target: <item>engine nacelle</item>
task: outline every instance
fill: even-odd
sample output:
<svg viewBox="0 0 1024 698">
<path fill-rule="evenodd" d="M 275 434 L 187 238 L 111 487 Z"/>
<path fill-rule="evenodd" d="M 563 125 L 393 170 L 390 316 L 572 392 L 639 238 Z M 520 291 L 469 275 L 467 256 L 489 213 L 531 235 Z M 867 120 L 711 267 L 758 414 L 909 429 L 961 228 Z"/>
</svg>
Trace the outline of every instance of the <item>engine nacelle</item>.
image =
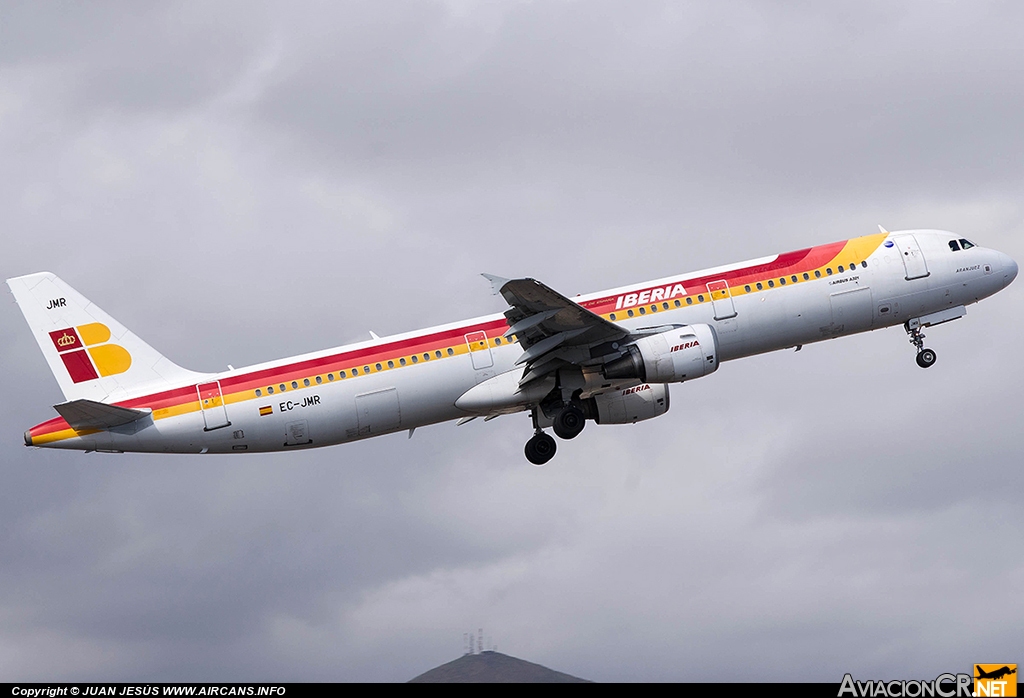
<svg viewBox="0 0 1024 698">
<path fill-rule="evenodd" d="M 659 416 L 668 411 L 670 403 L 668 385 L 657 384 L 644 384 L 623 390 L 597 395 L 583 402 L 586 416 L 599 424 L 625 424 L 634 423 Z"/>
<path fill-rule="evenodd" d="M 708 324 L 695 324 L 640 338 L 627 348 L 627 354 L 604 366 L 603 373 L 607 379 L 637 379 L 652 383 L 680 382 L 704 376 L 714 372 L 718 367 L 718 355 L 717 338 L 713 329 Z"/>
</svg>

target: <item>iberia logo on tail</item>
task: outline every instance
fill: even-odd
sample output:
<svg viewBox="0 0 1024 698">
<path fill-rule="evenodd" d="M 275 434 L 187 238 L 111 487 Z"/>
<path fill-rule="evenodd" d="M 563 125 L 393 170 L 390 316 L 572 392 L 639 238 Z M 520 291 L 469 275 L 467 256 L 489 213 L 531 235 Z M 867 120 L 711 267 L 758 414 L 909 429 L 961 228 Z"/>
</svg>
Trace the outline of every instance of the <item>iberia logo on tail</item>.
<svg viewBox="0 0 1024 698">
<path fill-rule="evenodd" d="M 126 372 L 131 365 L 131 356 L 127 350 L 116 344 L 108 343 L 111 337 L 110 329 L 102 323 L 92 323 L 81 326 L 50 332 L 50 336 L 74 384 Z"/>
</svg>

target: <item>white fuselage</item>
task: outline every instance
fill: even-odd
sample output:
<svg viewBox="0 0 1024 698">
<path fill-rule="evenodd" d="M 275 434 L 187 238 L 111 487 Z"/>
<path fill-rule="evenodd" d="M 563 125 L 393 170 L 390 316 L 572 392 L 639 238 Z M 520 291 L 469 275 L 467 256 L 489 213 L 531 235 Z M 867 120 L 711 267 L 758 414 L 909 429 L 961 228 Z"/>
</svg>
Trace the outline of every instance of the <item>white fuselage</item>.
<svg viewBox="0 0 1024 698">
<path fill-rule="evenodd" d="M 179 398 L 165 399 L 174 389 L 166 388 L 152 394 L 166 396 L 163 403 L 154 400 L 152 416 L 124 426 L 48 440 L 40 438 L 31 445 L 87 450 L 198 453 L 266 452 L 330 445 L 476 415 L 456 407 L 459 397 L 482 382 L 508 371 L 522 372 L 515 364 L 524 351 L 517 343 L 502 339 L 505 317 L 494 315 L 207 376 L 198 384 L 224 386 L 223 398 L 213 398 L 205 408 L 195 392 L 196 383 L 178 387 Z M 708 323 L 717 333 L 719 362 L 890 326 L 974 303 L 1004 288 L 1016 274 L 1016 264 L 1002 253 L 981 247 L 952 251 L 948 243 L 957 236 L 939 231 L 912 231 L 928 274 L 911 279 L 900 248 L 884 237 L 853 269 L 838 255 L 829 264 L 829 273 L 793 281 L 743 289 L 750 284 L 733 285 L 728 299 L 712 301 L 712 297 L 685 303 L 655 302 L 655 311 L 627 313 L 621 298 L 697 278 L 710 278 L 766 263 L 763 259 L 574 298 L 581 305 L 596 299 L 619 299 L 599 314 L 631 331 L 657 325 Z M 368 356 L 356 375 L 331 368 L 337 356 Z M 444 348 L 418 346 L 419 339 L 444 336 L 465 337 L 463 344 L 453 340 Z M 145 407 L 147 396 L 139 394 L 117 403 Z M 481 327 L 486 335 L 487 348 L 471 350 Z M 404 347 L 401 360 L 388 347 Z M 292 366 L 311 367 L 296 374 Z"/>
</svg>

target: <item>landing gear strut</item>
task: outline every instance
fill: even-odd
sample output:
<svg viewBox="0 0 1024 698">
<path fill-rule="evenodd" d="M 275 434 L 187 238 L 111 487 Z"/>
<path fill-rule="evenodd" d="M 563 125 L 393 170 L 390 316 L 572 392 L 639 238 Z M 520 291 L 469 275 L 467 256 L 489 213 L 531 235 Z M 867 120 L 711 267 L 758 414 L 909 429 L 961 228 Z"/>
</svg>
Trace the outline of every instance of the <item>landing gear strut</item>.
<svg viewBox="0 0 1024 698">
<path fill-rule="evenodd" d="M 525 444 L 525 456 L 531 463 L 537 466 L 541 466 L 547 463 L 555 454 L 557 446 L 554 438 L 538 429 L 534 436 Z"/>
<path fill-rule="evenodd" d="M 937 357 L 935 351 L 924 347 L 924 340 L 925 336 L 921 331 L 920 326 L 907 321 L 905 328 L 910 337 L 910 341 L 918 351 L 916 358 L 917 365 L 923 368 L 930 368 L 936 361 Z"/>
</svg>

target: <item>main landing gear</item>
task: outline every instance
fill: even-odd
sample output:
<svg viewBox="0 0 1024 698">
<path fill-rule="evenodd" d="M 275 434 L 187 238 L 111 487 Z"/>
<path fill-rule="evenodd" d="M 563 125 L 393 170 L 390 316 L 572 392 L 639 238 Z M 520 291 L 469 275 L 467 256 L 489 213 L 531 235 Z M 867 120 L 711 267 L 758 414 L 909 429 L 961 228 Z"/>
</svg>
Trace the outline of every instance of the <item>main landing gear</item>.
<svg viewBox="0 0 1024 698">
<path fill-rule="evenodd" d="M 924 340 L 925 336 L 921 331 L 920 327 L 917 323 L 907 322 L 905 325 L 905 329 L 910 337 L 910 342 L 915 346 L 918 351 L 916 358 L 917 365 L 923 368 L 930 368 L 936 361 L 937 357 L 935 351 L 924 347 Z"/>
<path fill-rule="evenodd" d="M 553 437 L 538 429 L 534 436 L 525 444 L 525 455 L 529 462 L 537 466 L 541 466 L 547 463 L 555 454 L 557 446 Z"/>
<path fill-rule="evenodd" d="M 553 432 L 560 438 L 568 440 L 574 438 L 580 434 L 586 425 L 586 415 L 579 405 L 574 402 L 570 402 L 559 410 L 555 415 L 552 421 Z M 535 434 L 525 445 L 525 456 L 533 464 L 539 466 L 546 464 L 555 454 L 557 447 L 555 439 L 541 429 L 539 422 L 538 408 L 534 408 L 533 415 Z"/>
<path fill-rule="evenodd" d="M 586 419 L 583 410 L 572 403 L 562 409 L 555 417 L 553 424 L 553 428 L 556 435 L 563 439 L 570 439 L 574 438 L 580 434 L 584 428 Z"/>
</svg>

